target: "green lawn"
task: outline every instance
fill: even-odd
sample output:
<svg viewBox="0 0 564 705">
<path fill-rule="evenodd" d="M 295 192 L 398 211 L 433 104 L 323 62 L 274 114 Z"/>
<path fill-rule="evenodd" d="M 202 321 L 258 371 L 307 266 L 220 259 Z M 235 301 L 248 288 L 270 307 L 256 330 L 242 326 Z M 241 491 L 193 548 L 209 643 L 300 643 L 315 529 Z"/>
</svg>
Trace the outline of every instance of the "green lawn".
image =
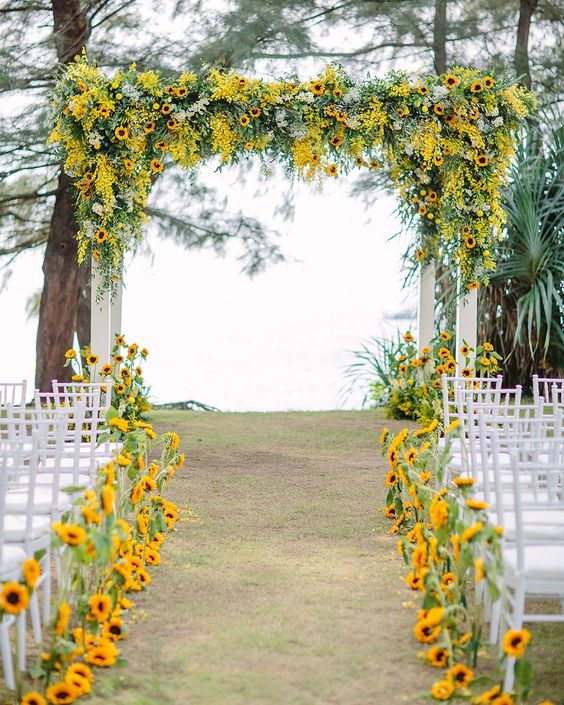
<svg viewBox="0 0 564 705">
<path fill-rule="evenodd" d="M 163 564 L 153 571 L 153 585 L 137 600 L 136 619 L 122 650 L 129 663 L 98 676 L 92 705 L 164 705 L 393 705 L 417 703 L 440 673 L 424 667 L 416 657 L 420 646 L 410 637 L 415 608 L 408 603 L 412 597 L 400 580 L 404 570 L 382 514 L 384 465 L 380 459 L 377 438 L 383 422 L 372 412 L 229 414 L 162 411 L 154 415 L 159 429 L 174 429 L 182 435 L 188 452 L 188 463 L 169 487 L 169 496 L 178 502 L 184 517 L 163 549 Z M 563 657 L 564 624 L 535 631 L 533 651 L 540 697 L 564 692 Z"/>
</svg>

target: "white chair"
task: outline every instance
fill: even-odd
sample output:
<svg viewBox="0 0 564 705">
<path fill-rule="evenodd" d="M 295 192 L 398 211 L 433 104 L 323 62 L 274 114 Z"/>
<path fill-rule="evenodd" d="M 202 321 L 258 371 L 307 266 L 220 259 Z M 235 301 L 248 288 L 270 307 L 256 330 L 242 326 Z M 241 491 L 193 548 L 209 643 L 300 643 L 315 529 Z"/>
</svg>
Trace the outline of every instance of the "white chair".
<svg viewBox="0 0 564 705">
<path fill-rule="evenodd" d="M 0 382 L 0 408 L 10 405 L 13 406 L 25 406 L 26 401 L 27 381 L 23 380 L 22 382 Z"/>
<path fill-rule="evenodd" d="M 532 379 L 533 395 L 534 403 L 540 403 L 541 396 L 547 404 L 564 405 L 564 379 L 539 377 L 539 375 L 533 375 Z"/>
<path fill-rule="evenodd" d="M 526 599 L 558 600 L 564 609 L 564 537 L 561 533 L 561 523 L 559 518 L 564 512 L 564 498 L 562 493 L 564 470 L 562 438 L 557 438 L 544 443 L 542 452 L 561 459 L 558 463 L 544 462 L 535 457 L 536 453 L 528 442 L 515 444 L 511 451 L 511 466 L 513 481 L 514 503 L 510 509 L 515 515 L 515 541 L 511 542 L 504 538 L 503 551 L 504 576 L 508 591 L 508 612 L 506 616 L 507 626 L 519 630 L 525 622 L 564 622 L 564 613 L 526 612 Z M 553 533 L 537 539 L 531 538 L 531 532 L 527 530 L 531 509 L 545 516 L 546 527 L 552 525 Z M 514 682 L 515 659 L 508 656 L 503 689 L 510 692 Z M 502 502 L 498 502 L 501 522 L 506 511 Z M 535 489 L 534 501 L 530 499 L 531 482 Z"/>
</svg>

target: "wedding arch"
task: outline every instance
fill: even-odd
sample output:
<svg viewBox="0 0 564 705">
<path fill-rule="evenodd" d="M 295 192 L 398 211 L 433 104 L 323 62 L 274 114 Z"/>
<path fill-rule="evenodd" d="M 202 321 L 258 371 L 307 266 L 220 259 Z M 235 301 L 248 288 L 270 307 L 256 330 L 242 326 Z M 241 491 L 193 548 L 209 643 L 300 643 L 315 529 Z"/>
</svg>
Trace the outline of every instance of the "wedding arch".
<svg viewBox="0 0 564 705">
<path fill-rule="evenodd" d="M 416 220 L 409 253 L 420 265 L 418 325 L 420 347 L 427 345 L 434 332 L 435 261 L 439 258 L 451 265 L 459 281 L 457 339 L 476 347 L 477 289 L 495 268 L 495 244 L 501 235 L 505 217 L 501 203 L 501 191 L 515 147 L 519 125 L 534 108 L 534 97 L 510 78 L 458 66 L 445 75 L 411 78 L 403 72 L 393 72 L 384 79 L 352 77 L 333 64 L 311 81 L 292 75 L 270 82 L 212 68 L 204 78 L 185 71 L 173 78 L 151 70 L 138 71 L 135 64 L 109 77 L 84 54 L 67 67 L 57 83 L 52 100 L 53 127 L 49 139 L 62 145 L 65 172 L 75 179 L 79 263 L 93 258 L 91 350 L 108 360 L 114 333 L 121 332 L 121 281 L 124 255 L 141 239 L 148 195 L 157 176 L 174 163 L 189 170 L 215 156 L 227 165 L 252 156 L 267 164 L 276 161 L 290 174 L 306 179 L 336 178 L 354 168 L 376 171 L 386 164 L 402 210 Z"/>
</svg>

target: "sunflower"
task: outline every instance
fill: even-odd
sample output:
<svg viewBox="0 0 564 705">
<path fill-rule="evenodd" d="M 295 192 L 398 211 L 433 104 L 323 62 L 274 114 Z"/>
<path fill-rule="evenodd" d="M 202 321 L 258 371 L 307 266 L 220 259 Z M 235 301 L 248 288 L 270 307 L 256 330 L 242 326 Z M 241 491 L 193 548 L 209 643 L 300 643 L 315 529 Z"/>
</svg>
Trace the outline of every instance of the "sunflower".
<svg viewBox="0 0 564 705">
<path fill-rule="evenodd" d="M 478 108 L 474 106 L 469 112 L 468 115 L 469 119 L 473 120 L 477 120 L 479 118 L 480 114 Z"/>
<path fill-rule="evenodd" d="M 506 692 L 502 692 L 499 696 L 494 699 L 490 701 L 493 705 L 514 705 L 514 701 L 512 697 Z"/>
<path fill-rule="evenodd" d="M 437 646 L 433 646 L 428 650 L 426 654 L 427 662 L 432 666 L 438 668 L 443 668 L 447 666 L 450 654 L 449 650 L 443 647 Z"/>
<path fill-rule="evenodd" d="M 455 687 L 451 681 L 447 680 L 443 680 L 435 682 L 432 686 L 431 691 L 432 697 L 438 700 L 444 701 L 449 700 L 453 693 L 455 689 Z"/>
<path fill-rule="evenodd" d="M 428 87 L 424 85 L 420 85 L 417 89 L 419 94 L 422 95 L 426 95 L 429 93 L 429 89 Z"/>
<path fill-rule="evenodd" d="M 120 383 L 117 383 L 114 388 L 117 394 L 120 395 L 124 394 L 125 390 L 126 392 L 126 387 L 124 384 Z"/>
<path fill-rule="evenodd" d="M 526 647 L 531 640 L 531 634 L 527 629 L 523 628 L 519 630 L 510 629 L 506 632 L 503 638 L 503 650 L 508 656 L 512 656 L 519 659 L 524 653 Z"/>
<path fill-rule="evenodd" d="M 65 358 L 68 359 L 75 359 L 76 357 L 76 352 L 74 349 L 70 349 L 65 352 Z"/>
<path fill-rule="evenodd" d="M 479 286 L 479 281 L 475 280 L 467 284 L 467 288 L 469 291 L 477 289 Z"/>
<path fill-rule="evenodd" d="M 412 465 L 415 461 L 417 457 L 417 450 L 413 448 L 414 449 L 410 449 L 405 453 L 404 457 L 407 463 Z"/>
<path fill-rule="evenodd" d="M 175 90 L 173 86 L 168 85 L 168 86 L 165 87 L 164 92 L 167 95 L 173 95 L 175 94 Z"/>
<path fill-rule="evenodd" d="M 446 591 L 455 585 L 457 580 L 455 574 L 449 571 L 443 574 L 441 578 L 440 585 L 442 589 Z"/>
<path fill-rule="evenodd" d="M 424 204 L 422 204 L 418 206 L 418 211 L 421 216 L 424 216 L 427 212 L 427 206 Z"/>
<path fill-rule="evenodd" d="M 94 354 L 90 354 L 86 356 L 86 362 L 89 366 L 93 366 L 97 364 L 99 361 L 99 357 Z"/>
<path fill-rule="evenodd" d="M 390 487 L 397 484 L 399 480 L 399 476 L 398 475 L 394 470 L 390 470 L 387 474 L 385 482 L 386 483 L 386 487 Z"/>
<path fill-rule="evenodd" d="M 75 524 L 58 524 L 53 526 L 61 541 L 71 546 L 77 546 L 85 542 L 87 538 L 87 534 L 84 528 Z"/>
<path fill-rule="evenodd" d="M 422 261 L 425 259 L 426 255 L 424 250 L 420 249 L 418 249 L 415 254 L 417 261 L 421 262 Z"/>
<path fill-rule="evenodd" d="M 405 364 L 400 364 L 398 368 L 398 372 L 399 370 L 400 374 L 404 374 L 407 372 L 408 368 L 409 367 Z"/>
<path fill-rule="evenodd" d="M 473 375 L 473 370 L 470 368 L 463 368 L 461 371 L 461 376 L 465 378 L 471 378 Z"/>
<path fill-rule="evenodd" d="M 390 448 L 387 454 L 387 456 L 389 463 L 394 468 L 397 464 L 399 459 L 399 455 L 398 451 L 394 448 Z"/>
<path fill-rule="evenodd" d="M 483 522 L 477 522 L 464 530 L 460 538 L 461 543 L 470 542 L 482 531 L 483 527 Z"/>
<path fill-rule="evenodd" d="M 447 671 L 447 678 L 452 681 L 456 689 L 467 687 L 472 681 L 474 677 L 473 671 L 465 665 L 461 663 L 455 664 Z"/>
<path fill-rule="evenodd" d="M 491 360 L 490 359 L 486 357 L 482 357 L 480 360 L 480 364 L 485 367 L 489 367 L 491 362 Z"/>
<path fill-rule="evenodd" d="M 34 588 L 41 574 L 41 567 L 38 561 L 34 558 L 30 558 L 23 562 L 22 569 L 23 575 L 27 586 L 32 589 Z"/>
<path fill-rule="evenodd" d="M 417 640 L 422 643 L 435 643 L 443 628 L 438 624 L 429 623 L 426 619 L 418 621 L 413 630 L 414 635 Z"/>
<path fill-rule="evenodd" d="M 122 639 L 124 635 L 123 622 L 119 617 L 113 617 L 104 624 L 102 632 L 103 636 L 113 641 L 117 641 Z"/>
<path fill-rule="evenodd" d="M 150 565 L 159 565 L 160 561 L 160 555 L 158 551 L 152 548 L 148 547 L 145 550 L 145 558 L 146 562 Z"/>
<path fill-rule="evenodd" d="M 485 154 L 481 154 L 477 156 L 475 161 L 478 166 L 482 168 L 487 166 L 489 162 L 488 158 Z"/>
<path fill-rule="evenodd" d="M 88 663 L 97 667 L 104 668 L 114 665 L 116 661 L 116 654 L 114 650 L 105 645 L 99 645 L 87 651 L 85 659 Z"/>
<path fill-rule="evenodd" d="M 35 691 L 30 691 L 21 697 L 20 705 L 46 705 L 46 701 L 43 696 L 39 693 Z"/>
<path fill-rule="evenodd" d="M 172 117 L 166 122 L 167 128 L 171 131 L 172 131 L 176 129 L 178 125 L 178 121 L 176 118 Z"/>
<path fill-rule="evenodd" d="M 471 509 L 476 510 L 485 510 L 488 508 L 488 504 L 485 502 L 473 499 L 470 499 L 466 500 L 466 506 Z"/>
<path fill-rule="evenodd" d="M 448 504 L 443 500 L 439 498 L 435 498 L 430 505 L 430 514 L 431 522 L 436 530 L 448 522 Z"/>
<path fill-rule="evenodd" d="M 473 700 L 474 705 L 486 705 L 494 702 L 501 694 L 501 688 L 499 685 L 495 685 L 489 690 L 484 693 Z"/>
<path fill-rule="evenodd" d="M 331 145 L 335 147 L 339 147 L 343 142 L 343 136 L 339 134 L 335 134 L 329 141 Z"/>
<path fill-rule="evenodd" d="M 423 590 L 424 586 L 424 576 L 426 571 L 419 571 L 418 573 L 410 572 L 405 579 L 406 584 L 414 591 Z"/>
<path fill-rule="evenodd" d="M 102 507 L 104 514 L 108 516 L 113 513 L 114 509 L 115 498 L 115 494 L 114 490 L 112 486 L 106 484 L 102 489 L 101 495 Z"/>
<path fill-rule="evenodd" d="M 439 349 L 438 354 L 439 358 L 444 360 L 450 356 L 450 351 L 444 346 Z"/>
<path fill-rule="evenodd" d="M 484 86 L 482 82 L 478 80 L 472 83 L 470 87 L 470 91 L 473 93 L 478 93 L 483 91 Z"/>
<path fill-rule="evenodd" d="M 29 603 L 29 594 L 26 587 L 14 581 L 8 581 L 2 585 L 2 590 L 0 594 L 0 609 L 2 609 L 9 614 L 16 615 L 26 609 Z"/>
<path fill-rule="evenodd" d="M 126 169 L 126 170 L 131 171 L 134 169 L 134 163 L 132 160 L 128 159 L 124 159 L 124 165 Z"/>
<path fill-rule="evenodd" d="M 65 676 L 65 683 L 75 688 L 77 692 L 77 697 L 90 693 L 91 689 L 91 682 L 78 673 L 67 673 Z"/>
<path fill-rule="evenodd" d="M 494 79 L 490 76 L 486 76 L 483 81 L 485 88 L 490 89 L 494 86 Z"/>
<path fill-rule="evenodd" d="M 476 245 L 476 239 L 471 235 L 470 235 L 465 238 L 465 244 L 468 249 L 473 249 Z"/>
<path fill-rule="evenodd" d="M 260 107 L 254 107 L 250 108 L 249 113 L 252 118 L 257 118 L 261 116 L 262 111 Z"/>
<path fill-rule="evenodd" d="M 337 165 L 333 163 L 329 165 L 328 165 L 326 169 L 326 172 L 329 176 L 336 177 L 338 172 Z"/>
<path fill-rule="evenodd" d="M 106 622 L 111 612 L 112 606 L 112 600 L 109 595 L 99 594 L 98 593 L 89 597 L 88 604 L 90 609 L 90 613 L 93 618 L 100 623 Z"/>
<path fill-rule="evenodd" d="M 57 683 L 54 683 L 46 689 L 46 694 L 48 701 L 54 705 L 66 705 L 75 701 L 80 694 L 77 690 L 74 685 L 62 681 Z"/>
<path fill-rule="evenodd" d="M 390 504 L 384 509 L 384 513 L 387 518 L 395 520 L 396 516 L 396 512 L 394 504 Z"/>
<path fill-rule="evenodd" d="M 440 116 L 444 114 L 445 110 L 444 106 L 440 103 L 436 103 L 438 104 L 435 104 L 433 109 L 435 114 Z"/>
<path fill-rule="evenodd" d="M 129 135 L 128 130 L 128 129 L 122 126 L 119 126 L 115 128 L 114 133 L 117 139 L 119 140 L 123 140 L 127 139 Z"/>
<path fill-rule="evenodd" d="M 139 572 L 138 570 L 137 578 L 139 582 L 143 585 L 147 585 L 151 582 L 151 578 L 148 572 L 144 570 L 140 570 Z"/>
<path fill-rule="evenodd" d="M 239 123 L 242 125 L 240 126 L 246 127 L 249 125 L 250 121 L 250 120 L 249 116 L 245 114 L 246 115 L 241 115 L 239 118 Z"/>
<path fill-rule="evenodd" d="M 166 115 L 170 114 L 171 110 L 171 108 L 170 104 L 166 103 L 165 103 L 162 105 L 161 112 L 163 115 Z"/>
<path fill-rule="evenodd" d="M 168 146 L 164 141 L 160 140 L 162 141 L 157 141 L 154 146 L 156 150 L 162 151 L 166 151 L 168 148 Z"/>
<path fill-rule="evenodd" d="M 455 76 L 451 74 L 449 74 L 445 76 L 444 83 L 447 88 L 451 89 L 455 87 L 460 83 L 459 79 Z"/>
<path fill-rule="evenodd" d="M 448 342 L 451 338 L 451 334 L 446 331 L 441 331 L 439 335 L 440 340 L 444 342 Z"/>
<path fill-rule="evenodd" d="M 493 352 L 494 348 L 492 344 L 488 342 L 485 342 L 483 345 L 483 349 L 488 352 Z"/>
<path fill-rule="evenodd" d="M 155 159 L 153 159 L 150 164 L 151 170 L 156 173 L 162 172 L 164 167 L 163 163 L 159 160 Z"/>
<path fill-rule="evenodd" d="M 444 157 L 440 154 L 434 154 L 433 161 L 436 166 L 440 166 L 442 165 L 444 161 Z"/>
<path fill-rule="evenodd" d="M 97 243 L 101 244 L 106 241 L 108 235 L 107 231 L 103 228 L 99 228 L 95 233 L 94 238 L 95 239 Z"/>
<path fill-rule="evenodd" d="M 317 81 L 311 84 L 311 90 L 314 94 L 319 95 L 323 95 L 325 91 L 325 85 L 322 81 Z"/>
<path fill-rule="evenodd" d="M 59 605 L 57 619 L 55 627 L 55 634 L 58 636 L 63 637 L 67 630 L 72 612 L 71 608 L 67 602 L 65 600 Z"/>
</svg>

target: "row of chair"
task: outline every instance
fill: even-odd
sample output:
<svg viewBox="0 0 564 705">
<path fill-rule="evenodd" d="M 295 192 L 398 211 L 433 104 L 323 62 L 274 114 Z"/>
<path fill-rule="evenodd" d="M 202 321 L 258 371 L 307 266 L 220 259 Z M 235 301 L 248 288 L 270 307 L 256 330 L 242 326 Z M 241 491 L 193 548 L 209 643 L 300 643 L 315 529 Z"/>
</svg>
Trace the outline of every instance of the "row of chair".
<svg viewBox="0 0 564 705">
<path fill-rule="evenodd" d="M 507 628 L 520 629 L 525 622 L 564 622 L 564 380 L 533 377 L 533 402 L 524 404 L 521 386 L 511 389 L 502 388 L 503 377 L 474 380 L 444 376 L 442 389 L 445 424 L 458 420 L 460 424 L 460 436 L 453 442 L 443 439 L 441 444 L 450 443 L 450 454 L 445 483 L 457 476 L 467 476 L 474 480 L 472 487 L 475 498 L 486 502 L 489 521 L 503 529 L 502 540 L 503 581 L 500 600 L 487 604 L 487 615 L 490 621 L 490 641 L 499 642 L 501 631 Z M 504 689 L 510 691 L 514 682 L 514 658 L 507 658 Z M 558 601 L 562 611 L 555 612 L 539 606 L 533 611 L 528 607 L 536 600 Z"/>
<path fill-rule="evenodd" d="M 49 622 L 52 585 L 52 580 L 57 578 L 58 569 L 52 576 L 51 564 L 58 568 L 60 556 L 51 552 L 51 524 L 74 510 L 73 503 L 76 497 L 95 482 L 97 468 L 114 457 L 115 448 L 108 441 L 100 443 L 103 434 L 107 434 L 106 415 L 111 400 L 111 387 L 106 384 L 67 384 L 54 381 L 51 393 L 34 392 L 33 406 L 26 407 L 26 383 L 0 383 L 0 581 L 21 580 L 24 561 L 42 551 L 41 577 L 31 596 L 28 609 L 15 616 L 4 614 L 0 626 L 0 650 L 7 687 L 14 690 L 16 681 L 9 632 L 15 624 L 18 634 L 17 667 L 23 672 L 26 668 L 26 619 L 29 611 L 34 640 L 40 644 L 42 637 L 42 623 Z M 38 600 L 38 588 L 43 592 L 42 611 Z"/>
</svg>

